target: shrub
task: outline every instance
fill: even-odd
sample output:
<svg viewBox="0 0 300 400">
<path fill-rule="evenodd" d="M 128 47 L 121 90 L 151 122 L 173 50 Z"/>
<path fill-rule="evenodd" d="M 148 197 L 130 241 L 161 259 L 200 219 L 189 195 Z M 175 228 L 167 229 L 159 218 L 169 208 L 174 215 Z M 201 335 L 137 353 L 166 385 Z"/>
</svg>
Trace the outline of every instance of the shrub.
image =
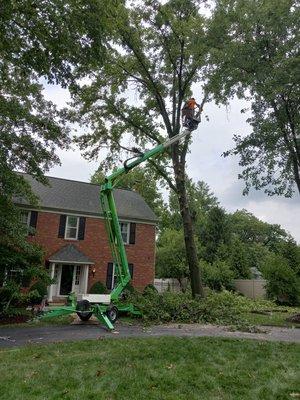
<svg viewBox="0 0 300 400">
<path fill-rule="evenodd" d="M 30 288 L 30 290 L 29 295 L 30 295 L 31 293 L 31 297 L 29 296 L 28 299 L 29 303 L 32 304 L 39 304 L 47 294 L 47 286 L 45 282 L 41 280 L 37 280 Z"/>
<path fill-rule="evenodd" d="M 277 303 L 285 305 L 298 305 L 300 302 L 300 280 L 296 273 L 289 265 L 286 259 L 281 256 L 277 255 L 270 255 L 263 266 L 263 274 L 267 281 L 266 288 L 268 297 L 276 301 Z"/>
<path fill-rule="evenodd" d="M 146 295 L 150 294 L 151 295 L 153 293 L 158 293 L 158 290 L 156 288 L 153 284 L 150 284 L 146 285 L 143 291 L 143 294 Z"/>
<path fill-rule="evenodd" d="M 9 309 L 11 310 L 11 308 L 17 305 L 20 300 L 21 295 L 19 285 L 18 286 L 15 282 L 9 281 L 4 287 L 0 288 L 0 315 L 6 315 Z"/>
<path fill-rule="evenodd" d="M 94 283 L 90 289 L 89 292 L 91 294 L 104 294 L 108 293 L 108 291 L 106 287 L 104 286 L 102 282 L 98 281 L 99 282 Z"/>
<path fill-rule="evenodd" d="M 124 289 L 125 290 L 128 292 L 133 293 L 137 292 L 136 291 L 136 290 L 133 286 L 131 282 L 131 280 L 126 286 Z"/>
<path fill-rule="evenodd" d="M 233 285 L 234 273 L 226 263 L 222 261 L 216 261 L 211 264 L 204 261 L 201 261 L 200 267 L 203 275 L 204 284 L 208 286 L 212 290 L 220 291 L 224 289 L 233 290 L 234 286 Z"/>
</svg>

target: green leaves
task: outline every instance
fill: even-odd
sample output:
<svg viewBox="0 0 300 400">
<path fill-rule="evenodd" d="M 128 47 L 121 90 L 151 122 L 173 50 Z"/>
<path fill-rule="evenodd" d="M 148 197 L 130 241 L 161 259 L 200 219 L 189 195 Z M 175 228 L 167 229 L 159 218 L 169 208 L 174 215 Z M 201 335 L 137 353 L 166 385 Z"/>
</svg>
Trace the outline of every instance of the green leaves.
<svg viewBox="0 0 300 400">
<path fill-rule="evenodd" d="M 227 102 L 233 95 L 252 101 L 252 117 L 248 120 L 254 131 L 249 135 L 235 135 L 236 147 L 224 155 L 239 154 L 242 171 L 239 177 L 245 181 L 246 185 L 244 193 L 247 194 L 250 188 L 262 189 L 269 195 L 283 195 L 290 198 L 297 188 L 300 193 L 300 148 L 296 138 L 300 127 L 299 98 L 300 93 L 299 76 L 299 48 L 300 40 L 298 27 L 300 14 L 299 6 L 295 0 L 277 0 L 276 5 L 270 0 L 249 1 L 237 0 L 221 0 L 217 2 L 210 28 L 210 35 L 214 48 L 211 53 L 211 68 L 208 73 L 209 87 L 218 102 Z"/>
</svg>

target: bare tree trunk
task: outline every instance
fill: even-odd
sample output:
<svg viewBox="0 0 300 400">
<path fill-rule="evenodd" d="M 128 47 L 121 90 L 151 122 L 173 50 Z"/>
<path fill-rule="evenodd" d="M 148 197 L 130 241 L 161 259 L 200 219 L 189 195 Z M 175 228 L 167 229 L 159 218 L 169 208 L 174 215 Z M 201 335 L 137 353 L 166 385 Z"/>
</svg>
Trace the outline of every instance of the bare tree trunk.
<svg viewBox="0 0 300 400">
<path fill-rule="evenodd" d="M 204 293 L 202 281 L 199 266 L 196 243 L 195 242 L 195 238 L 193 222 L 190 211 L 187 196 L 185 181 L 184 164 L 180 163 L 177 154 L 178 146 L 173 146 L 177 149 L 173 149 L 172 156 L 175 175 L 175 179 L 178 199 L 183 225 L 184 236 L 187 260 L 189 269 L 192 293 L 193 297 L 204 297 Z"/>
</svg>

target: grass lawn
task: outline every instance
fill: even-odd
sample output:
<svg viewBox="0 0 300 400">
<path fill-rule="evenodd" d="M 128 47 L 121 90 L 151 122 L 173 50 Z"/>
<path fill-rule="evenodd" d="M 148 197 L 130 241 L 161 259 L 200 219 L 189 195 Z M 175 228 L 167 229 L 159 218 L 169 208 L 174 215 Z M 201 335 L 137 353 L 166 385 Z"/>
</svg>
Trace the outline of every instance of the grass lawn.
<svg viewBox="0 0 300 400">
<path fill-rule="evenodd" d="M 110 339 L 18 348 L 1 351 L 0 378 L 0 398 L 4 400 L 64 399 L 99 400 L 151 399 L 160 400 L 201 399 L 206 400 L 231 399 L 238 400 L 295 399 L 300 398 L 300 345 L 240 340 L 230 340 L 215 338 L 149 338 L 147 339 Z"/>
<path fill-rule="evenodd" d="M 298 323 L 294 323 L 286 321 L 286 319 L 290 317 L 295 314 L 296 314 L 296 312 L 300 313 L 300 309 L 292 312 L 289 311 L 287 312 L 271 312 L 267 314 L 247 313 L 245 313 L 245 316 L 248 322 L 253 325 L 279 326 L 282 327 L 291 327 L 300 328 L 300 324 Z"/>
</svg>

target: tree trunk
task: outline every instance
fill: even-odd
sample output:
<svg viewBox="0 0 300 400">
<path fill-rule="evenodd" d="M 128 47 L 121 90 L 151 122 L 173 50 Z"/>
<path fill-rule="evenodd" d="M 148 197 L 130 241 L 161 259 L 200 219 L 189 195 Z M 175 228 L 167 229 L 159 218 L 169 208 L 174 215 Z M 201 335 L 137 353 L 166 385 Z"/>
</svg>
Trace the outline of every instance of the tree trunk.
<svg viewBox="0 0 300 400">
<path fill-rule="evenodd" d="M 200 271 L 196 245 L 195 241 L 193 221 L 191 215 L 188 203 L 185 181 L 184 165 L 181 164 L 176 156 L 173 151 L 173 163 L 175 175 L 176 186 L 178 199 L 183 225 L 184 236 L 186 252 L 187 261 L 188 263 L 190 276 L 192 293 L 193 297 L 204 297 L 204 293 L 202 281 Z"/>
</svg>

